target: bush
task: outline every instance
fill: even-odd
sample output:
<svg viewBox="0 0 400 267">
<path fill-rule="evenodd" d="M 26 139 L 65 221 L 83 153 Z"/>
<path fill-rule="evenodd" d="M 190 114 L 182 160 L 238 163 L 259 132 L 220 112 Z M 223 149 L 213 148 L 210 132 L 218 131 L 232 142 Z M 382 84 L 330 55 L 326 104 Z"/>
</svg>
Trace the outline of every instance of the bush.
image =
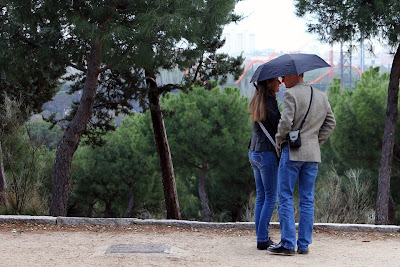
<svg viewBox="0 0 400 267">
<path fill-rule="evenodd" d="M 32 142 L 24 126 L 18 129 L 15 135 L 3 137 L 4 143 L 4 156 L 5 170 L 8 188 L 7 194 L 10 206 L 6 209 L 2 210 L 2 213 L 11 214 L 44 215 L 48 214 L 48 209 L 50 197 L 50 190 L 49 186 L 52 176 L 54 158 L 54 153 L 49 152 L 47 148 L 43 146 L 36 147 Z"/>
<path fill-rule="evenodd" d="M 345 223 L 373 223 L 374 221 L 373 197 L 371 194 L 371 180 L 361 174 L 364 172 L 360 169 L 351 169 L 346 171 L 344 176 L 339 176 L 334 168 L 325 178 L 327 180 L 318 181 L 316 191 L 316 206 L 315 215 L 316 221 L 322 222 Z"/>
</svg>

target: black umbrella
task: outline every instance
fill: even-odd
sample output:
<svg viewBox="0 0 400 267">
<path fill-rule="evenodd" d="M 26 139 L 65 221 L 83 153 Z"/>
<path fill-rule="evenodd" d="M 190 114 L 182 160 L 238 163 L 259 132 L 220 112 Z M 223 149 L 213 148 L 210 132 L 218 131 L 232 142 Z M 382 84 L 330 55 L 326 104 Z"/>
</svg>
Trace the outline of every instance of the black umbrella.
<svg viewBox="0 0 400 267">
<path fill-rule="evenodd" d="M 287 75 L 298 75 L 308 71 L 320 68 L 329 67 L 331 66 L 317 55 L 313 54 L 285 54 L 259 66 L 255 72 L 250 82 L 256 82 Z"/>
</svg>

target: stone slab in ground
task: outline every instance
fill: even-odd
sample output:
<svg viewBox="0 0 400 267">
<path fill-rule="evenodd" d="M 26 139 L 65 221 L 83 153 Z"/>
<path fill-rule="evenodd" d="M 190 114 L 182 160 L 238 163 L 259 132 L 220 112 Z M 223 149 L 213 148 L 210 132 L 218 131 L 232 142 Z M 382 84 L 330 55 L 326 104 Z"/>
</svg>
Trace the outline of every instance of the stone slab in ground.
<svg viewBox="0 0 400 267">
<path fill-rule="evenodd" d="M 167 244 L 113 244 L 107 249 L 106 254 L 115 253 L 170 253 L 172 246 L 173 245 Z"/>
</svg>

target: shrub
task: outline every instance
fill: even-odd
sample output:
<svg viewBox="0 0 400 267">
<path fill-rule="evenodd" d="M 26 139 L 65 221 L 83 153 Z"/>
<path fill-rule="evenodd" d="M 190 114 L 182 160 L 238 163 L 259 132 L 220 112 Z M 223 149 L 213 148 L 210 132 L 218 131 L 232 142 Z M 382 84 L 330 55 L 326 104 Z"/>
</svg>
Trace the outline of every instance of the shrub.
<svg viewBox="0 0 400 267">
<path fill-rule="evenodd" d="M 322 222 L 345 223 L 373 223 L 374 218 L 373 197 L 371 194 L 371 180 L 364 176 L 362 169 L 353 169 L 347 170 L 343 176 L 339 176 L 334 168 L 325 178 L 326 180 L 318 181 L 316 191 L 316 206 L 315 215 L 316 221 Z"/>
</svg>

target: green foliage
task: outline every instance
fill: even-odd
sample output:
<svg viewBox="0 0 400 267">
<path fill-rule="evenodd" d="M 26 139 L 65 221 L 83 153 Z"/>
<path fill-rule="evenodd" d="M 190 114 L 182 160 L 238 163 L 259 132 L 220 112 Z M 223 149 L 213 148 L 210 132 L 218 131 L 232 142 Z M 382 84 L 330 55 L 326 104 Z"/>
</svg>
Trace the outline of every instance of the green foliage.
<svg viewBox="0 0 400 267">
<path fill-rule="evenodd" d="M 376 175 L 379 168 L 379 159 L 382 145 L 381 145 L 385 120 L 385 111 L 387 92 L 388 78 L 388 74 L 380 74 L 378 68 L 373 68 L 364 73 L 360 81 L 357 82 L 355 90 L 351 91 L 347 89 L 343 91 L 338 91 L 335 84 L 329 92 L 329 97 L 336 119 L 338 123 L 330 139 L 330 144 L 343 167 L 338 169 L 341 174 L 345 169 L 356 168 L 362 168 L 371 172 Z"/>
<path fill-rule="evenodd" d="M 396 126 L 398 110 L 398 97 L 400 70 L 399 66 L 400 60 L 399 54 L 400 50 L 400 15 L 400 2 L 397 0 L 381 0 L 371 1 L 363 0 L 339 1 L 327 0 L 323 1 L 309 0 L 296 0 L 295 3 L 297 16 L 304 16 L 308 14 L 313 16 L 312 21 L 308 26 L 308 30 L 319 34 L 320 39 L 330 43 L 337 42 L 343 42 L 355 40 L 370 40 L 377 37 L 381 42 L 385 41 L 392 47 L 397 47 L 397 51 L 394 57 L 390 77 L 390 82 L 388 87 L 386 121 L 384 128 L 384 136 L 381 132 L 376 134 L 383 137 L 383 145 L 382 156 L 380 162 L 379 181 L 377 202 L 376 219 L 376 224 L 388 224 L 388 210 L 390 190 L 389 185 L 392 178 L 390 170 L 399 168 L 392 167 L 392 157 L 398 162 L 398 145 L 392 143 L 398 143 L 395 138 L 392 132 Z M 366 131 L 368 134 L 374 131 Z M 376 149 L 375 145 L 370 149 Z M 395 177 L 398 183 L 397 173 Z M 351 113 L 349 117 L 354 116 Z M 372 50 L 372 44 L 370 50 Z"/>
<path fill-rule="evenodd" d="M 40 121 L 36 122 L 28 122 L 25 124 L 28 132 L 33 143 L 37 146 L 43 145 L 50 150 L 54 150 L 57 148 L 58 144 L 62 137 L 63 133 L 60 127 L 58 126 L 51 128 L 52 125 L 47 122 Z"/>
<path fill-rule="evenodd" d="M 376 0 L 372 1 L 346 0 L 339 1 L 335 0 L 296 0 L 295 3 L 297 16 L 304 16 L 308 14 L 313 15 L 313 21 L 308 25 L 309 31 L 318 33 L 321 39 L 328 42 L 341 41 L 348 41 L 356 39 L 371 39 L 375 37 L 380 37 L 387 40 L 390 45 L 397 45 L 400 40 L 400 18 L 398 15 L 400 12 L 400 3 L 396 0 Z"/>
<path fill-rule="evenodd" d="M 113 117 L 121 113 L 127 114 L 132 108 L 131 99 L 136 99 L 145 107 L 146 90 L 143 86 L 145 70 L 152 70 L 156 75 L 161 70 L 181 69 L 190 68 L 200 62 L 206 62 L 198 65 L 198 70 L 206 77 L 203 81 L 209 78 L 226 80 L 226 74 L 236 72 L 241 69 L 242 59 L 231 58 L 226 55 L 216 55 L 216 51 L 224 42 L 220 40 L 224 25 L 240 19 L 233 12 L 237 0 L 207 1 L 193 1 L 189 3 L 175 0 L 135 1 L 120 0 L 116 1 L 28 1 L 1 1 L 0 24 L 0 61 L 0 85 L 5 88 L 16 87 L 9 92 L 14 94 L 23 93 L 25 100 L 37 110 L 55 94 L 59 79 L 66 71 L 66 67 L 71 67 L 78 71 L 69 72 L 63 79 L 74 82 L 70 92 L 82 90 L 86 77 L 86 71 L 92 67 L 88 65 L 88 58 L 97 39 L 100 44 L 100 71 L 100 79 L 89 129 L 86 134 L 94 137 L 95 143 L 98 135 L 114 128 L 112 124 Z M 182 86 L 176 83 L 175 88 L 167 87 L 161 89 L 160 94 Z M 70 120 L 74 117 L 77 105 L 65 119 Z M 90 127 L 99 128 L 93 131 Z"/>
<path fill-rule="evenodd" d="M 29 113 L 23 106 L 21 99 L 9 98 L 6 94 L 0 106 L 0 144 L 2 147 L 2 156 L 5 173 L 8 199 L 10 206 L 7 210 L 0 211 L 3 213 L 18 214 L 29 214 L 33 215 L 47 213 L 48 201 L 48 192 L 44 185 L 51 177 L 54 158 L 47 148 L 40 146 L 33 146 L 27 126 L 24 122 Z"/>
<path fill-rule="evenodd" d="M 7 181 L 9 201 L 12 209 L 4 212 L 14 214 L 44 215 L 48 213 L 49 199 L 50 189 L 45 186 L 50 183 L 53 171 L 54 153 L 49 152 L 47 148 L 43 146 L 35 146 L 32 141 L 25 126 L 21 126 L 12 134 L 2 135 L 4 164 Z"/>
<path fill-rule="evenodd" d="M 0 104 L 0 134 L 11 134 L 17 130 L 24 122 L 27 117 L 29 112 L 23 106 L 21 99 L 16 99 L 11 97 L 11 98 L 6 95 L 3 96 L 5 97 L 1 97 L 2 102 Z"/>
<path fill-rule="evenodd" d="M 155 179 L 160 176 L 157 171 L 156 158 L 154 152 L 154 144 L 149 141 L 152 137 L 144 115 L 130 115 L 132 116 L 124 120 L 121 126 L 115 131 L 106 135 L 106 144 L 101 147 L 84 146 L 79 148 L 76 153 L 74 158 L 72 176 L 73 174 L 73 189 L 71 203 L 73 208 L 79 203 L 81 207 L 75 208 L 70 212 L 75 213 L 82 214 L 82 206 L 94 205 L 98 201 L 103 210 L 101 211 L 105 217 L 114 216 L 120 217 L 130 213 L 130 216 L 136 215 L 140 216 L 140 209 L 145 209 L 159 212 L 162 197 L 161 184 Z M 127 211 L 130 194 L 132 192 L 134 204 L 131 210 Z M 83 213 L 86 215 L 91 216 L 92 214 Z"/>
<path fill-rule="evenodd" d="M 54 63 L 56 60 L 34 43 L 43 37 L 44 39 L 52 33 L 43 28 L 44 21 L 33 21 L 30 17 L 30 5 L 25 1 L 16 1 L 15 6 L 9 1 L 1 1 L 0 22 L 0 95 L 2 99 L 6 94 L 16 99 L 22 101 L 24 107 L 29 106 L 31 112 L 40 112 L 43 104 L 51 99 L 57 91 L 59 83 L 58 78 L 65 73 L 65 68 Z M 43 36 L 38 38 L 37 34 Z"/>
<path fill-rule="evenodd" d="M 210 205 L 216 217 L 221 213 L 225 212 L 229 215 L 222 220 L 241 220 L 246 202 L 250 193 L 254 188 L 252 183 L 253 179 L 251 169 L 248 164 L 247 153 L 248 139 L 250 135 L 251 126 L 247 110 L 248 99 L 241 97 L 238 88 L 226 88 L 222 91 L 218 88 L 209 91 L 196 87 L 187 93 L 169 94 L 161 100 L 164 109 L 166 128 L 168 133 L 177 179 L 185 179 L 179 183 L 185 184 L 186 191 L 189 189 L 192 194 L 197 195 L 197 182 L 194 182 L 194 177 L 198 177 L 203 163 L 207 163 L 207 172 L 206 191 L 210 200 Z M 185 210 L 186 204 L 182 203 L 182 212 L 185 217 L 188 213 L 194 216 L 195 212 Z M 180 187 L 177 191 L 181 196 Z M 180 202 L 185 201 L 180 198 Z"/>
<path fill-rule="evenodd" d="M 177 68 L 182 69 L 196 66 L 207 85 L 212 84 L 211 79 L 224 81 L 226 73 L 232 74 L 241 68 L 241 58 L 236 60 L 225 55 L 216 55 L 216 50 L 224 43 L 220 39 L 224 25 L 239 19 L 233 12 L 237 0 L 205 1 L 196 1 L 186 2 L 174 0 L 136 1 L 121 0 L 117 1 L 29 1 L 14 0 L 1 2 L 0 29 L 6 42 L 1 43 L 1 53 L 13 49 L 22 53 L 15 53 L 15 59 L 22 65 L 28 65 L 22 52 L 31 53 L 36 56 L 31 62 L 44 61 L 43 66 L 29 68 L 25 71 L 37 70 L 46 73 L 44 67 L 52 68 L 48 76 L 42 75 L 43 81 L 48 83 L 59 78 L 69 66 L 80 72 L 72 72 L 64 79 L 75 83 L 71 87 L 71 93 L 85 88 L 85 92 L 97 90 L 93 110 L 85 110 L 93 114 L 86 134 L 96 137 L 113 128 L 112 118 L 120 113 L 128 113 L 132 107 L 130 100 L 135 98 L 146 110 L 148 89 L 144 85 L 148 69 L 154 79 L 161 69 L 168 70 Z M 157 94 L 162 94 L 185 86 L 175 84 L 159 86 Z M 100 66 L 90 65 L 89 59 L 99 50 Z M 85 74 L 89 73 L 100 73 L 98 89 L 95 79 L 88 81 Z M 189 88 L 198 77 L 196 73 L 185 87 Z M 66 119 L 71 120 L 75 115 L 77 104 Z M 93 103 L 86 103 L 84 98 L 82 103 L 91 108 Z M 77 118 L 78 123 L 86 125 L 87 121 L 81 121 Z M 98 161 L 114 160 L 111 158 L 105 158 Z M 108 198 L 106 205 L 112 200 Z"/>
<path fill-rule="evenodd" d="M 337 171 L 339 176 L 343 176 L 348 169 L 362 169 L 364 174 L 370 179 L 373 185 L 369 191 L 372 196 L 376 195 L 380 157 L 381 156 L 383 132 L 385 124 L 388 78 L 388 74 L 381 74 L 378 68 L 373 68 L 365 72 L 360 80 L 356 84 L 356 88 L 351 91 L 347 89 L 341 91 L 339 88 L 339 81 L 335 81 L 329 88 L 329 98 L 337 123 L 336 127 L 327 143 L 322 146 L 323 160 L 321 164 L 321 172 L 320 176 L 324 177 L 329 174 L 332 164 Z M 400 199 L 400 195 L 398 194 L 400 186 L 400 175 L 399 171 L 400 163 L 400 136 L 396 134 L 393 162 L 391 185 L 391 192 L 396 204 Z M 400 131 L 400 123 L 397 121 L 396 131 Z"/>
<path fill-rule="evenodd" d="M 191 171 L 184 167 L 174 164 L 174 168 L 176 176 L 176 185 L 178 193 L 179 198 L 179 202 L 182 218 L 189 220 L 200 220 L 202 216 L 201 211 L 201 205 L 200 200 L 198 196 L 198 178 L 197 173 L 193 174 Z"/>
</svg>

